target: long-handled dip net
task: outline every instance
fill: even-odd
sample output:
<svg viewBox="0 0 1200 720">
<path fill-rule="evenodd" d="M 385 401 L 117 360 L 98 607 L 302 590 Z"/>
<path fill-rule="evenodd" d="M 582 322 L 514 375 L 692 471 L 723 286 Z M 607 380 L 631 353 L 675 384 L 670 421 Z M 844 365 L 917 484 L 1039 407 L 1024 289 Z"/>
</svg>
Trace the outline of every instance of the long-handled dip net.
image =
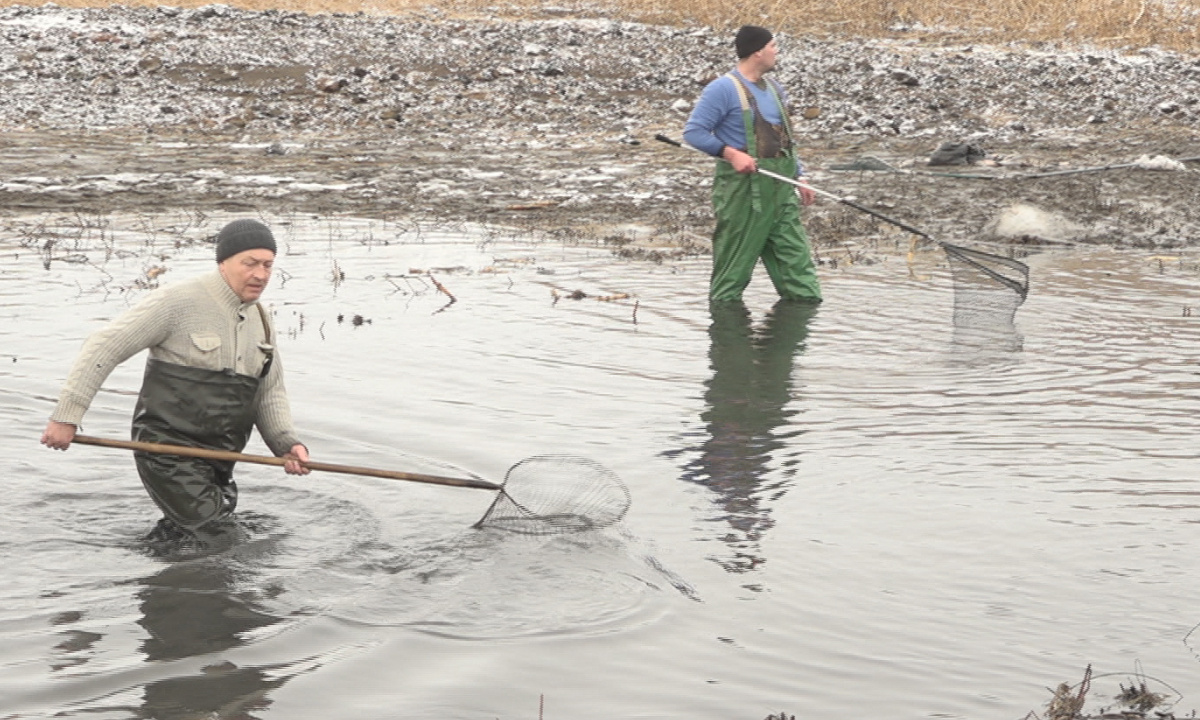
<svg viewBox="0 0 1200 720">
<path fill-rule="evenodd" d="M 1027 297 L 1029 282 L 1029 269 L 1026 264 L 1014 259 L 950 244 L 931 237 L 928 233 L 851 200 L 817 188 L 809 184 L 759 168 L 758 173 L 782 182 L 801 187 L 855 209 L 928 240 L 938 243 L 947 254 L 955 287 L 955 323 L 977 320 L 985 316 L 992 322 L 1011 323 L 1017 310 Z M 677 147 L 690 147 L 658 133 L 655 139 Z"/>
<path fill-rule="evenodd" d="M 504 483 L 500 484 L 477 478 L 457 478 L 309 461 L 303 464 L 313 470 L 499 491 L 496 497 L 482 518 L 474 524 L 474 528 L 492 528 L 529 535 L 556 535 L 604 528 L 619 522 L 627 512 L 631 502 L 629 490 L 616 474 L 600 464 L 585 458 L 557 455 L 543 455 L 522 460 L 508 470 Z M 142 452 L 279 466 L 286 464 L 285 458 L 158 443 L 128 441 L 77 435 L 73 441 L 83 444 L 132 450 Z"/>
<path fill-rule="evenodd" d="M 630 492 L 614 473 L 598 463 L 582 458 L 567 456 L 543 455 L 522 460 L 508 470 L 503 488 L 476 527 L 491 527 L 518 533 L 536 535 L 567 533 L 600 528 L 614 524 L 624 516 L 630 504 Z"/>
</svg>

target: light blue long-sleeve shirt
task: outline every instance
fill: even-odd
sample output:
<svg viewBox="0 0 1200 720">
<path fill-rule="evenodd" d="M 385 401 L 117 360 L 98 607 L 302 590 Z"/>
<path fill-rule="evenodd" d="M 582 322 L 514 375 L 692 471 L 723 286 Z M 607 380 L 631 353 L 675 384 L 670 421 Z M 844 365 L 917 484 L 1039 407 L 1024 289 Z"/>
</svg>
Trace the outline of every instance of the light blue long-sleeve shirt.
<svg viewBox="0 0 1200 720">
<path fill-rule="evenodd" d="M 718 158 L 724 146 L 745 150 L 748 145 L 742 113 L 741 101 L 734 80 L 727 75 L 723 75 L 708 84 L 702 92 L 686 123 L 682 138 L 690 145 Z M 771 124 L 781 125 L 783 121 L 781 110 L 768 86 L 760 89 L 755 83 L 742 83 L 748 87 L 764 119 Z M 780 99 L 786 104 L 787 96 L 781 91 Z"/>
</svg>

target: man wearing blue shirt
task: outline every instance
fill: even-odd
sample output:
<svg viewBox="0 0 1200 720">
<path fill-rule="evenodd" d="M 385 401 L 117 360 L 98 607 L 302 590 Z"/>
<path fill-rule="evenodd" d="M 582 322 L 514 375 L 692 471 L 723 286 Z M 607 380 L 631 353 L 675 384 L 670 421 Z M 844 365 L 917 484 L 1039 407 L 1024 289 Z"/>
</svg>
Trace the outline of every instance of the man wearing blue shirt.
<svg viewBox="0 0 1200 720">
<path fill-rule="evenodd" d="M 775 66 L 779 49 L 771 32 L 763 27 L 747 25 L 739 29 L 734 42 L 738 59 L 737 68 L 706 85 L 688 120 L 682 137 L 692 146 L 724 161 L 716 164 L 712 194 L 717 223 L 713 235 L 713 268 L 709 291 L 711 301 L 739 301 L 760 257 L 779 296 L 786 300 L 821 301 L 821 293 L 794 186 L 757 173 L 760 168 L 786 177 L 797 177 L 801 168 L 795 156 L 791 123 L 786 111 L 786 95 L 778 83 L 765 77 Z M 805 204 L 812 202 L 813 192 L 801 190 Z"/>
</svg>

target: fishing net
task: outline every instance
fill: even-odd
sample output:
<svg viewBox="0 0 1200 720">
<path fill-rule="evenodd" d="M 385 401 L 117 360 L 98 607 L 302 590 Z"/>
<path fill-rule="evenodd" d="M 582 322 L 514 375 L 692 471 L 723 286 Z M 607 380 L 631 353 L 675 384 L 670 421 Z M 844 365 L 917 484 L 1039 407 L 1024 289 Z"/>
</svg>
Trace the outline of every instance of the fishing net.
<svg viewBox="0 0 1200 720">
<path fill-rule="evenodd" d="M 547 455 L 526 458 L 509 469 L 501 490 L 483 517 L 475 524 L 476 528 L 494 528 L 527 535 L 553 535 L 604 528 L 622 520 L 630 505 L 630 492 L 615 473 L 594 461 L 579 457 Z"/>
<path fill-rule="evenodd" d="M 416 482 L 499 491 L 487 512 L 474 526 L 495 528 L 531 535 L 552 535 L 604 528 L 621 520 L 630 506 L 630 491 L 614 472 L 591 460 L 570 456 L 544 455 L 525 459 L 510 468 L 502 485 L 478 478 L 447 477 L 311 461 L 304 463 L 309 469 Z M 142 452 L 279 466 L 286 464 L 285 458 L 170 444 L 125 441 L 77 434 L 73 440 L 77 443 L 134 450 Z"/>
<path fill-rule="evenodd" d="M 945 243 L 941 244 L 948 258 L 954 283 L 954 320 L 956 327 L 1001 327 L 1013 324 L 1018 307 L 1022 305 L 1028 294 L 1029 268 L 1025 263 L 1009 258 Z"/>
</svg>

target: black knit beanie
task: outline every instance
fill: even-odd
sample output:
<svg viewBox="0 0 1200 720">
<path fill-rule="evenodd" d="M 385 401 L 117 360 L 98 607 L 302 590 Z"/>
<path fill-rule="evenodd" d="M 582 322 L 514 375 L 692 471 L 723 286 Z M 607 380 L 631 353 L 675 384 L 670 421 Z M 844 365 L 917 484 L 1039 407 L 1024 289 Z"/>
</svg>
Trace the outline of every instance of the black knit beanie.
<svg viewBox="0 0 1200 720">
<path fill-rule="evenodd" d="M 269 228 L 260 222 L 252 219 L 241 219 L 230 222 L 217 235 L 216 259 L 219 264 L 226 259 L 241 252 L 252 249 L 267 249 L 274 253 L 278 250 L 272 233 Z"/>
<path fill-rule="evenodd" d="M 743 59 L 762 49 L 773 39 L 772 33 L 764 27 L 752 25 L 744 25 L 737 32 L 735 39 L 735 46 L 738 59 Z"/>
</svg>

